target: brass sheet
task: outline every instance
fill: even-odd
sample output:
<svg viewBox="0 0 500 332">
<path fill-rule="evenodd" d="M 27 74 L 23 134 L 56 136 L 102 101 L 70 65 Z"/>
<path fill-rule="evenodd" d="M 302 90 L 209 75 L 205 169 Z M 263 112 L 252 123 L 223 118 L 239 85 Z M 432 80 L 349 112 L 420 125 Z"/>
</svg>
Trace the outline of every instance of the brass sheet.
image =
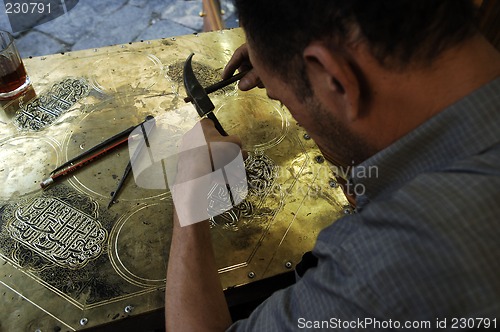
<svg viewBox="0 0 500 332">
<path fill-rule="evenodd" d="M 24 111 L 31 107 L 32 113 L 21 114 L 17 105 L 5 105 L 0 112 L 0 288 L 0 331 L 52 331 L 58 327 L 63 331 L 73 331 L 98 326 L 162 308 L 164 304 L 165 278 L 171 231 L 172 202 L 169 191 L 140 188 L 130 177 L 116 203 L 108 211 L 106 207 L 130 156 L 126 148 L 119 148 L 43 191 L 38 186 L 56 166 L 118 132 L 142 121 L 149 113 L 158 119 L 158 126 L 169 129 L 174 143 L 196 122 L 194 107 L 185 104 L 179 67 L 191 52 L 196 53 L 194 67 L 204 85 L 217 81 L 224 65 L 238 46 L 244 42 L 244 33 L 236 29 L 54 55 L 24 60 L 39 99 L 21 101 Z M 240 92 L 233 84 L 212 96 L 220 122 L 229 133 L 239 135 L 252 158 L 247 161 L 254 186 L 243 205 L 211 220 L 216 257 L 224 289 L 239 286 L 285 272 L 294 267 L 304 252 L 311 249 L 319 232 L 344 214 L 348 204 L 341 191 L 334 183 L 330 168 L 313 142 L 280 104 L 268 99 L 263 91 Z"/>
</svg>

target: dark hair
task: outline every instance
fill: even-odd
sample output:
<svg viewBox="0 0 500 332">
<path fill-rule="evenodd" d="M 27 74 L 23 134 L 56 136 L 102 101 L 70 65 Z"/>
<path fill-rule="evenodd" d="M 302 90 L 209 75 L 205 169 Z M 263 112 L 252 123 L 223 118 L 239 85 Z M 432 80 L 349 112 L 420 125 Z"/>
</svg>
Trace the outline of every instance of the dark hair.
<svg viewBox="0 0 500 332">
<path fill-rule="evenodd" d="M 402 69 L 411 64 L 429 64 L 444 50 L 475 34 L 473 22 L 476 10 L 472 0 L 235 0 L 241 23 L 255 50 L 266 64 L 281 77 L 300 85 L 304 84 L 297 81 L 297 75 L 305 75 L 305 69 L 302 59 L 302 52 L 312 40 L 323 40 L 333 49 L 342 51 L 356 34 L 356 28 L 360 33 L 360 38 L 364 39 L 374 57 L 386 68 Z"/>
</svg>

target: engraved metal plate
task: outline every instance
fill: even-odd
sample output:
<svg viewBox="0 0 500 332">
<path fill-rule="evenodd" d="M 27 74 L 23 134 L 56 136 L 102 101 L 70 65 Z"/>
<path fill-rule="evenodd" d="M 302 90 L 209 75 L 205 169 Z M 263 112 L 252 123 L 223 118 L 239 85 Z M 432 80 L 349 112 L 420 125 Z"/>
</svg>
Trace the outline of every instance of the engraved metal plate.
<svg viewBox="0 0 500 332">
<path fill-rule="evenodd" d="M 109 209 L 105 209 L 129 159 L 127 147 L 116 149 L 43 191 L 38 186 L 54 167 L 124 129 L 141 122 L 149 114 L 159 119 L 157 125 L 170 133 L 170 143 L 175 146 L 194 123 L 195 108 L 183 102 L 184 92 L 178 73 L 179 65 L 192 52 L 196 53 L 196 71 L 206 80 L 205 85 L 219 79 L 219 74 L 235 48 L 244 42 L 244 33 L 239 29 L 217 32 L 117 46 L 24 60 L 38 96 L 50 96 L 48 112 L 34 102 L 35 113 L 26 114 L 27 104 L 15 114 L 0 110 L 0 263 L 0 331 L 72 331 L 101 326 L 162 309 L 164 305 L 166 269 L 170 245 L 172 207 L 171 194 L 166 190 L 147 189 L 136 184 L 133 177 L 127 180 L 117 203 Z M 316 157 L 322 155 L 313 141 L 304 138 L 305 132 L 279 103 L 269 100 L 262 90 L 241 92 L 233 85 L 211 96 L 218 118 L 228 133 L 240 136 L 249 155 L 245 165 L 249 180 L 247 197 L 237 206 L 210 220 L 216 258 L 223 288 L 233 288 L 288 271 L 299 261 L 303 253 L 311 249 L 320 230 L 343 215 L 347 201 L 339 187 L 330 185 L 333 175 L 327 162 L 319 163 Z M 224 189 L 215 185 L 210 193 L 212 214 L 225 210 L 231 202 Z M 64 88 L 67 84 L 80 86 L 79 93 L 71 94 Z"/>
</svg>

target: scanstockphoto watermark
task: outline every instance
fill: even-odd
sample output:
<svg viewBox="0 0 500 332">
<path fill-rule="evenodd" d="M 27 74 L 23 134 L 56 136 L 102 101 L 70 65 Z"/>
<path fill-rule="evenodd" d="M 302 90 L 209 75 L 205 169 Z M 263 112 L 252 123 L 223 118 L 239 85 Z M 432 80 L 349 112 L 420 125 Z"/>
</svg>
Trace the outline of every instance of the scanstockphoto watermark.
<svg viewBox="0 0 500 332">
<path fill-rule="evenodd" d="M 183 116 L 181 121 L 171 112 L 164 113 L 156 118 L 146 121 L 130 134 L 133 139 L 129 139 L 129 151 L 135 182 L 140 188 L 170 191 L 181 226 L 190 225 L 223 214 L 244 201 L 250 192 L 269 190 L 274 192 L 278 190 L 280 195 L 291 195 L 310 198 L 323 197 L 327 195 L 326 191 L 332 190 L 331 182 L 335 182 L 335 176 L 330 167 L 325 166 L 308 168 L 306 158 L 300 164 L 280 167 L 265 158 L 258 158 L 262 169 L 252 169 L 258 173 L 263 173 L 262 178 L 250 173 L 248 179 L 242 151 L 239 146 L 228 141 L 207 143 L 195 110 L 190 107 L 181 109 Z M 344 169 L 342 176 L 346 176 L 352 172 L 357 178 L 378 177 L 378 169 L 374 167 L 358 167 Z M 360 196 L 365 192 L 364 187 L 358 184 L 352 187 L 348 185 L 346 189 Z M 189 133 L 189 139 L 183 139 L 185 133 Z"/>
<path fill-rule="evenodd" d="M 366 187 L 364 183 L 363 185 L 363 180 L 370 179 L 379 179 L 379 170 L 378 166 L 374 165 L 354 165 L 353 161 L 353 165 L 345 167 L 333 167 L 332 171 L 338 176 L 344 179 L 356 179 L 356 181 L 347 181 L 344 187 L 344 191 L 345 191 L 347 195 L 359 197 L 366 193 Z"/>
<path fill-rule="evenodd" d="M 341 186 L 338 180 L 340 178 L 345 179 L 354 176 L 359 180 L 372 178 L 373 179 L 379 178 L 379 168 L 376 166 L 367 166 L 361 165 L 342 168 L 334 166 L 314 168 L 314 172 L 310 169 L 306 167 L 299 167 L 274 165 L 272 172 L 277 178 L 287 182 L 294 181 L 293 186 L 289 187 L 285 186 L 287 193 L 302 197 L 306 195 L 310 197 L 321 197 L 324 193 L 326 187 L 330 190 Z M 359 196 L 364 194 L 366 190 L 364 183 L 354 183 L 347 181 L 342 187 L 347 194 Z M 325 179 L 329 179 L 328 183 L 322 183 Z M 248 187 L 251 188 L 251 183 Z"/>
<path fill-rule="evenodd" d="M 328 329 L 378 330 L 385 329 L 416 329 L 420 330 L 429 329 L 497 329 L 497 318 L 485 318 L 481 317 L 471 318 L 460 318 L 456 317 L 450 318 L 436 318 L 433 320 L 409 320 L 403 321 L 390 319 L 385 320 L 367 317 L 349 320 L 344 320 L 333 317 L 327 320 L 308 320 L 300 317 L 297 321 L 297 327 L 300 329 L 306 329 L 310 330 L 319 329 L 323 330 Z"/>
<path fill-rule="evenodd" d="M 195 120 L 190 121 L 186 120 L 182 128 L 171 125 L 172 121 L 168 114 L 162 117 L 152 118 L 139 125 L 130 135 L 129 151 L 134 178 L 137 185 L 143 188 L 161 190 L 170 190 L 178 218 L 182 227 L 206 220 L 230 210 L 244 200 L 247 195 L 247 181 L 242 152 L 237 144 L 229 142 L 213 142 L 207 143 L 201 124 Z M 192 114 L 186 113 L 186 118 L 194 119 Z M 188 132 L 188 139 L 181 138 Z"/>
<path fill-rule="evenodd" d="M 293 189 L 293 193 L 301 195 L 307 194 L 312 197 L 320 197 L 324 189 L 316 179 L 324 180 L 325 179 L 330 179 L 329 186 L 335 188 L 340 186 L 337 180 L 342 179 L 346 181 L 342 185 L 345 193 L 350 196 L 354 196 L 358 197 L 364 195 L 366 191 L 366 187 L 363 180 L 379 178 L 379 170 L 378 166 L 372 165 L 362 165 L 343 167 L 339 167 L 331 165 L 328 167 L 320 167 L 312 177 L 307 177 L 311 175 L 308 171 L 304 174 L 299 174 L 293 169 L 286 167 L 276 166 L 276 172 L 278 176 L 283 178 L 290 177 L 295 178 L 298 180 Z M 352 178 L 356 178 L 356 182 L 347 180 Z M 301 181 L 302 177 L 306 181 Z"/>
<path fill-rule="evenodd" d="M 300 329 L 350 329 L 359 330 L 366 329 L 370 330 L 389 329 L 432 329 L 432 321 L 406 321 L 402 322 L 397 320 L 387 319 L 389 320 L 382 320 L 374 318 L 361 318 L 350 320 L 344 320 L 333 317 L 327 320 L 308 320 L 304 318 L 299 318 L 297 322 L 297 327 Z"/>
</svg>

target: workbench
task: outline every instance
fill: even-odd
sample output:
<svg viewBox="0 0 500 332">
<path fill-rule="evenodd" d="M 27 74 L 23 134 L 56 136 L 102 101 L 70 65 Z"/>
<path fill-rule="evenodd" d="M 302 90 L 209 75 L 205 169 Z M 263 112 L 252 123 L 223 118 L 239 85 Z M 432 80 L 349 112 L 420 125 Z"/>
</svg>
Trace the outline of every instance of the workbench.
<svg viewBox="0 0 500 332">
<path fill-rule="evenodd" d="M 137 331 L 162 327 L 166 272 L 172 227 L 172 199 L 168 189 L 152 189 L 137 184 L 132 176 L 127 182 L 116 203 L 108 209 L 108 202 L 129 159 L 129 150 L 125 147 L 114 150 L 42 191 L 40 184 L 56 166 L 126 128 L 139 123 L 148 115 L 153 115 L 159 127 L 170 131 L 172 143 L 178 142 L 197 120 L 193 105 L 183 102 L 182 66 L 189 54 L 195 52 L 193 67 L 203 86 L 216 82 L 235 49 L 245 41 L 242 29 L 234 29 L 31 58 L 23 60 L 37 96 L 3 104 L 0 116 L 0 331 L 64 331 L 112 329 Z M 261 191 L 250 193 L 244 209 L 229 211 L 211 221 L 215 253 L 222 284 L 232 303 L 245 301 L 249 288 L 292 271 L 305 252 L 311 250 L 320 231 L 351 210 L 326 161 L 313 141 L 280 103 L 267 98 L 264 90 L 240 92 L 234 84 L 211 95 L 217 116 L 228 133 L 242 138 L 244 148 L 253 158 L 250 166 Z"/>
</svg>

